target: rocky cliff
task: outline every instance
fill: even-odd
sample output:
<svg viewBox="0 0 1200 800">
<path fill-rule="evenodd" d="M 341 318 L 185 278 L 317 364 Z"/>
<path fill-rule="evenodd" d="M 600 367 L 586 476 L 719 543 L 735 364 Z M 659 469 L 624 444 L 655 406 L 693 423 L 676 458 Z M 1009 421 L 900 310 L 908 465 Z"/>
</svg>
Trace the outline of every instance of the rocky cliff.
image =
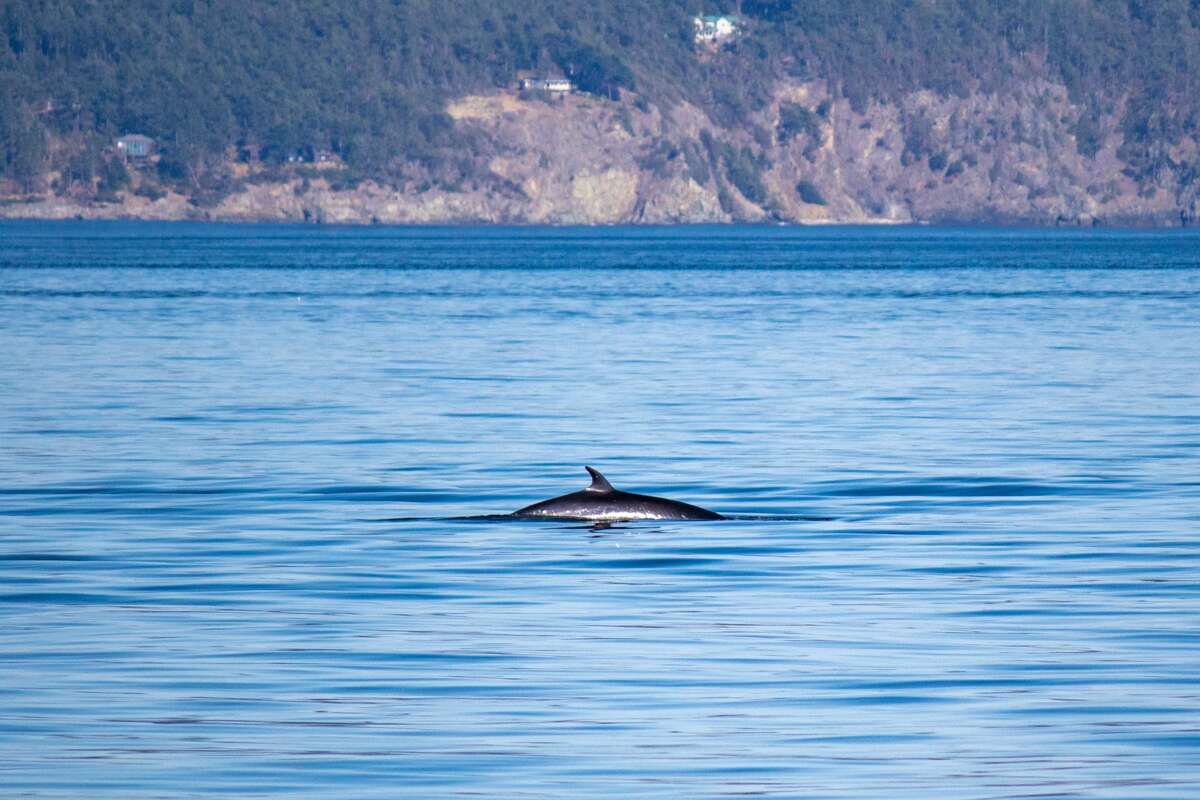
<svg viewBox="0 0 1200 800">
<path fill-rule="evenodd" d="M 1166 149 L 1151 179 L 1135 180 L 1122 155 L 1121 106 L 1106 109 L 1097 123 L 1069 98 L 1066 88 L 1032 77 L 1003 94 L 939 95 L 927 90 L 857 109 L 820 82 L 787 82 L 776 84 L 771 102 L 752 116 L 724 126 L 685 101 L 663 110 L 627 93 L 618 101 L 578 94 L 555 101 L 503 92 L 457 99 L 447 109 L 455 124 L 484 144 L 478 178 L 451 186 L 414 183 L 397 188 L 366 180 L 351 189 L 317 177 L 242 182 L 234 192 L 204 208 L 173 192 L 154 201 L 127 191 L 105 203 L 53 196 L 10 198 L 0 209 L 5 217 L 183 219 L 341 223 L 454 223 L 475 222 L 561 224 L 753 222 L 838 223 L 1013 222 L 1040 224 L 1190 224 L 1200 212 L 1200 182 L 1188 164 L 1200 163 L 1197 141 L 1186 137 Z"/>
</svg>

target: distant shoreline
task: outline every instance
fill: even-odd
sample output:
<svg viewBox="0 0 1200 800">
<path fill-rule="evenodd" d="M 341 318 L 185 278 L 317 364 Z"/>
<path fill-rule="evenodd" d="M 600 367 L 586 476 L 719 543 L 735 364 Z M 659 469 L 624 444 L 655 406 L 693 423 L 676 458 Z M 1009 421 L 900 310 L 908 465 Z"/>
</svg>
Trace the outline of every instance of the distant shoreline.
<svg viewBox="0 0 1200 800">
<path fill-rule="evenodd" d="M 98 222 L 167 223 L 261 226 L 282 225 L 312 228 L 333 227 L 349 228 L 462 227 L 529 228 L 692 228 L 707 227 L 730 228 L 793 228 L 816 229 L 865 228 L 952 228 L 1071 230 L 1188 230 L 1200 228 L 1200 221 L 1186 221 L 1157 218 L 1127 218 L 1112 220 L 1096 219 L 1086 222 L 1053 221 L 1036 219 L 991 217 L 893 221 L 889 220 L 754 221 L 738 220 L 701 220 L 668 222 L 610 221 L 602 222 L 463 219 L 459 218 L 408 220 L 344 220 L 298 219 L 274 217 L 225 217 L 199 213 L 176 217 L 88 214 L 83 213 L 59 215 L 9 213 L 0 208 L 0 222 Z"/>
<path fill-rule="evenodd" d="M 880 223 L 855 221 L 839 222 L 751 222 L 743 221 L 652 223 L 621 222 L 607 223 L 555 223 L 512 221 L 498 222 L 461 220 L 388 223 L 325 222 L 269 219 L 165 218 L 93 217 L 46 217 L 0 215 L 0 226 L 11 224 L 113 225 L 117 224 L 249 228 L 281 227 L 315 231 L 320 230 L 366 231 L 377 230 L 460 229 L 464 230 L 507 229 L 574 231 L 600 231 L 622 229 L 648 231 L 729 230 L 837 232 L 853 230 L 870 231 L 991 231 L 1064 232 L 1079 233 L 1096 232 L 1193 233 L 1200 230 L 1200 224 L 1159 224 L 1135 221 L 1103 222 L 1088 226 L 1042 223 L 1026 220 L 947 220 Z"/>
<path fill-rule="evenodd" d="M 755 220 L 703 217 L 668 220 L 606 219 L 555 218 L 547 219 L 524 219 L 517 216 L 496 215 L 434 214 L 432 208 L 420 209 L 417 195 L 396 195 L 415 205 L 404 213 L 382 217 L 348 203 L 339 203 L 331 214 L 322 206 L 311 208 L 280 206 L 253 215 L 242 208 L 235 212 L 220 207 L 208 209 L 192 205 L 188 198 L 176 194 L 158 201 L 130 198 L 120 203 L 80 203 L 65 198 L 43 199 L 32 202 L 0 201 L 0 220 L 61 221 L 193 222 L 197 223 L 330 225 L 367 227 L 380 226 L 520 226 L 537 227 L 682 226 L 829 227 L 986 227 L 1071 228 L 1076 229 L 1101 228 L 1173 229 L 1198 227 L 1200 220 L 1186 220 L 1177 214 L 1071 219 L 1016 216 L 995 213 L 973 216 L 896 219 L 883 218 L 786 220 L 782 219 L 761 219 Z M 447 210 L 443 199 L 437 192 L 430 206 Z"/>
</svg>

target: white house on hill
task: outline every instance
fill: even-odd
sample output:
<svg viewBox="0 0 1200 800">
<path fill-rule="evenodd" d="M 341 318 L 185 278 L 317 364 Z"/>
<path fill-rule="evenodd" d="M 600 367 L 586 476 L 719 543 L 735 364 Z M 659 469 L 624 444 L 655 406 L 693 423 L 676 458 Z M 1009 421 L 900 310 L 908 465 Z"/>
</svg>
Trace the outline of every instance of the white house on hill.
<svg viewBox="0 0 1200 800">
<path fill-rule="evenodd" d="M 570 80 L 563 78 L 524 77 L 520 79 L 519 84 L 520 89 L 526 91 L 543 91 L 552 93 L 563 94 L 571 93 L 574 89 L 574 85 Z"/>
<path fill-rule="evenodd" d="M 711 43 L 718 42 L 733 36 L 738 32 L 740 21 L 738 17 L 730 15 L 699 15 L 694 18 L 695 39 L 696 43 Z"/>
</svg>

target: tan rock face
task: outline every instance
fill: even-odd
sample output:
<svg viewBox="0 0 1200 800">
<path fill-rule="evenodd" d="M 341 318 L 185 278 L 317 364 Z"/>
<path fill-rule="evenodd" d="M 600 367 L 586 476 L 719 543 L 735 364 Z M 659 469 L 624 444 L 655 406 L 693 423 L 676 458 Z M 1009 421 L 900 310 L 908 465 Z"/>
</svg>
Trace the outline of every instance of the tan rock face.
<svg viewBox="0 0 1200 800">
<path fill-rule="evenodd" d="M 117 204 L 91 205 L 57 197 L 0 205 L 0 217 L 254 220 L 341 223 L 519 222 L 561 224 L 750 222 L 771 220 L 804 223 L 888 223 L 942 220 L 1090 224 L 1094 221 L 1185 223 L 1200 217 L 1200 185 L 1187 184 L 1185 174 L 1164 173 L 1154 185 L 1139 184 L 1124 174 L 1118 108 L 1102 120 L 1099 150 L 1092 157 L 1080 153 L 1073 131 L 1083 109 L 1073 106 L 1064 88 L 1035 79 L 1016 83 L 1010 93 L 944 97 L 926 90 L 857 111 L 818 82 L 779 84 L 774 102 L 735 128 L 721 128 L 698 107 L 682 103 L 663 111 L 579 95 L 548 102 L 523 99 L 509 92 L 459 98 L 446 109 L 456 123 L 486 137 L 495 153 L 488 166 L 493 176 L 468 190 L 403 191 L 366 181 L 354 190 L 333 191 L 326 180 L 248 185 L 213 208 L 202 209 L 173 194 L 154 202 L 132 195 Z M 786 103 L 808 108 L 816 128 L 789 134 L 780 128 L 780 108 Z M 1197 142 L 1185 138 L 1169 150 L 1176 164 L 1194 163 L 1200 150 Z"/>
<path fill-rule="evenodd" d="M 728 215 L 723 211 L 715 194 L 686 177 L 674 177 L 659 182 L 647 191 L 644 204 L 636 221 L 649 224 L 667 224 L 729 221 Z"/>
<path fill-rule="evenodd" d="M 634 210 L 637 197 L 638 175 L 634 172 L 611 168 L 595 176 L 585 172 L 575 176 L 569 181 L 570 197 L 561 221 L 586 223 L 605 222 L 619 222 L 629 219 Z M 549 220 L 559 215 L 552 207 L 547 214 Z"/>
</svg>

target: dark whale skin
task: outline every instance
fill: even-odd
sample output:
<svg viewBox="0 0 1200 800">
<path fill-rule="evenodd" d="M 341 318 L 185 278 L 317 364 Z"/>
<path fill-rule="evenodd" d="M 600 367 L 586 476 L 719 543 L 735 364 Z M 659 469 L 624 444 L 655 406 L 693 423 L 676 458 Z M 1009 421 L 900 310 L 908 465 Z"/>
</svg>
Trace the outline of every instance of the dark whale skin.
<svg viewBox="0 0 1200 800">
<path fill-rule="evenodd" d="M 599 472 L 591 467 L 585 467 L 594 479 L 588 488 L 533 504 L 513 512 L 514 517 L 598 520 L 717 520 L 726 519 L 722 515 L 694 505 L 659 497 L 630 493 L 615 489 Z"/>
</svg>

